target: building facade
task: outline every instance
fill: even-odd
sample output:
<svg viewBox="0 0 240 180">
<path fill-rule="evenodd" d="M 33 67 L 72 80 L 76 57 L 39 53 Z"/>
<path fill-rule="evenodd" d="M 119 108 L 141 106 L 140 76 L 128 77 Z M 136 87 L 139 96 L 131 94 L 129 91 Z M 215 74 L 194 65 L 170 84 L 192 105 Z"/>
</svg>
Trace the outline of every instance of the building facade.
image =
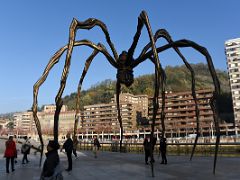
<svg viewBox="0 0 240 180">
<path fill-rule="evenodd" d="M 186 137 L 192 134 L 196 134 L 197 130 L 196 116 L 195 107 L 195 102 L 190 91 L 185 92 L 173 93 L 166 93 L 165 108 L 165 133 L 166 137 Z M 199 131 L 201 136 L 214 136 L 215 132 L 215 126 L 213 116 L 213 112 L 210 106 L 209 101 L 213 94 L 212 90 L 197 90 L 196 93 L 197 100 L 199 111 Z M 234 131 L 233 124 L 222 123 L 220 126 L 221 135 L 222 134 L 226 135 L 232 131 Z M 161 132 L 162 130 L 160 116 L 162 103 L 162 99 L 159 97 L 159 108 L 156 119 L 155 118 L 156 128 Z M 149 113 L 149 118 L 153 117 L 153 108 L 150 104 Z"/>
<path fill-rule="evenodd" d="M 232 39 L 225 42 L 225 51 L 227 63 L 228 71 L 230 80 L 230 84 L 232 96 L 234 113 L 234 117 L 236 129 L 236 134 L 239 134 L 240 122 L 240 38 L 236 38 L 238 39 Z"/>
<path fill-rule="evenodd" d="M 25 111 L 27 112 L 22 112 L 16 113 L 13 115 L 14 123 L 14 129 L 16 130 L 17 134 L 27 135 L 28 134 L 34 130 L 35 128 L 35 124 L 33 118 L 33 116 L 31 111 Z"/>
<path fill-rule="evenodd" d="M 74 127 L 75 117 L 75 111 L 68 111 L 64 112 L 64 111 L 59 114 L 59 125 L 58 123 L 59 134 L 65 134 L 68 132 L 72 132 Z M 48 112 L 50 113 L 43 112 L 39 112 L 38 115 L 41 125 L 43 135 L 44 134 L 49 134 L 53 135 L 54 119 L 54 112 Z"/>
<path fill-rule="evenodd" d="M 196 123 L 195 102 L 190 91 L 186 92 L 173 93 L 171 92 L 166 93 L 165 115 L 165 130 L 167 137 L 186 137 L 192 134 L 196 134 Z M 117 116 L 117 109 L 116 96 L 114 96 L 109 103 L 84 106 L 84 111 L 77 115 L 79 118 L 78 131 L 79 137 L 84 138 L 92 137 L 99 134 L 104 138 L 105 134 L 108 138 L 114 136 L 119 136 L 120 128 Z M 143 137 L 140 135 L 150 134 L 151 124 L 151 120 L 153 115 L 152 98 L 150 98 L 146 95 L 134 95 L 127 93 L 122 93 L 119 98 L 120 102 L 120 112 L 123 124 L 124 134 L 126 136 Z M 213 118 L 213 114 L 209 102 L 213 94 L 212 90 L 198 90 L 196 93 L 200 113 L 199 117 L 200 123 L 200 134 L 203 136 L 215 136 L 215 126 Z M 14 114 L 15 129 L 21 130 L 22 132 L 27 133 L 37 134 L 32 114 L 32 112 L 23 112 Z M 54 117 L 55 109 L 54 105 L 48 105 L 40 112 L 37 113 L 40 121 L 43 134 L 53 135 Z M 64 135 L 68 132 L 72 132 L 74 127 L 75 117 L 75 111 L 67 111 L 67 106 L 61 110 L 59 117 L 59 136 Z M 220 128 L 221 134 L 224 135 L 233 134 L 234 131 L 233 124 L 221 123 Z M 156 119 L 156 132 L 159 133 L 162 131 L 160 117 L 162 100 L 159 98 L 159 108 Z"/>
<path fill-rule="evenodd" d="M 111 100 L 111 102 L 107 104 L 99 104 L 84 106 L 84 112 L 81 118 L 81 131 L 85 133 L 107 133 L 119 133 L 119 123 L 117 118 L 117 114 L 116 95 Z M 133 95 L 128 93 L 124 93 L 119 96 L 120 107 L 120 111 L 124 132 L 131 132 L 137 129 L 138 124 L 137 119 L 138 116 L 144 117 L 148 117 L 148 95 Z"/>
<path fill-rule="evenodd" d="M 13 115 L 14 123 L 14 128 L 16 132 L 17 130 L 17 134 L 24 135 L 32 135 L 37 134 L 37 133 L 32 111 L 25 111 L 27 112 L 22 112 L 16 113 Z M 45 105 L 42 111 L 38 112 L 38 117 L 41 125 L 42 133 L 45 134 L 52 135 L 53 133 L 54 119 L 54 115 L 56 107 L 55 105 Z M 74 124 L 75 118 L 75 111 L 67 111 L 67 106 L 63 105 L 61 112 L 59 116 L 59 134 L 65 134 L 69 131 L 73 131 Z"/>
</svg>

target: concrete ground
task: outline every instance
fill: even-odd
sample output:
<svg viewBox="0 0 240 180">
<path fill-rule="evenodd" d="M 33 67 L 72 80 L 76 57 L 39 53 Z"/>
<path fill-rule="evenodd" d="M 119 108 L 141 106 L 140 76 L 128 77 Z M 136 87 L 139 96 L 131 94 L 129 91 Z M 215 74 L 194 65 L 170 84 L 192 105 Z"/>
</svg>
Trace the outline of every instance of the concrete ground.
<svg viewBox="0 0 240 180">
<path fill-rule="evenodd" d="M 90 150 L 85 152 L 78 152 L 78 158 L 73 157 L 73 170 L 69 173 L 63 170 L 67 167 L 67 159 L 65 154 L 60 152 L 60 156 L 63 172 L 64 180 L 104 180 L 108 179 L 121 180 L 134 180 L 159 179 L 163 180 L 168 179 L 179 179 L 183 180 L 198 179 L 204 180 L 213 179 L 220 180 L 224 179 L 229 180 L 235 180 L 240 179 L 240 158 L 231 158 L 219 157 L 217 164 L 216 174 L 213 176 L 213 157 L 194 157 L 192 161 L 189 161 L 189 156 L 169 156 L 167 165 L 160 164 L 160 160 L 156 156 L 155 169 L 155 176 L 153 179 L 151 175 L 150 165 L 145 165 L 144 160 L 144 154 L 135 154 L 111 152 L 99 152 L 98 158 L 95 158 Z M 31 154 L 29 157 L 30 163 L 22 165 L 21 163 L 22 155 L 19 155 L 17 165 L 16 163 L 15 172 L 7 174 L 5 168 L 5 160 L 1 154 L 0 161 L 0 180 L 38 180 L 42 169 L 39 166 L 39 154 L 35 155 Z"/>
</svg>

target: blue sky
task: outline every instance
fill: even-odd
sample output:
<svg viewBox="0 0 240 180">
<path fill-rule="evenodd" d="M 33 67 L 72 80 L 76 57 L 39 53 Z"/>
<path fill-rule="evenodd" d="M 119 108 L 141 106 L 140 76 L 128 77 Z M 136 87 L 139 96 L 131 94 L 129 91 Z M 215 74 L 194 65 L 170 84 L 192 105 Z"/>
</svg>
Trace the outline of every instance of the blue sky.
<svg viewBox="0 0 240 180">
<path fill-rule="evenodd" d="M 2 1 L 0 7 L 0 61 L 1 65 L 0 78 L 1 89 L 0 94 L 0 113 L 4 113 L 18 111 L 23 111 L 32 107 L 32 96 L 33 85 L 41 75 L 50 58 L 57 50 L 68 42 L 69 25 L 74 17 L 80 21 L 83 21 L 91 17 L 99 19 L 107 25 L 112 41 L 119 54 L 123 50 L 128 50 L 132 42 L 137 26 L 137 19 L 141 11 L 144 10 L 148 13 L 153 32 L 161 28 L 167 29 L 174 40 L 187 39 L 194 41 L 207 48 L 212 56 L 215 67 L 223 70 L 227 70 L 224 50 L 224 42 L 229 39 L 240 37 L 239 11 L 240 1 L 210 0 L 195 1 L 189 0 L 176 1 L 170 0 L 166 1 L 154 0 L 131 0 L 111 1 L 103 0 L 99 1 L 83 0 L 53 0 L 49 1 L 45 0 L 39 1 L 28 0 L 16 1 Z M 106 60 L 103 56 L 99 55 L 95 59 L 83 84 L 83 89 L 86 89 L 99 82 L 106 79 L 115 79 L 116 75 L 116 71 Z M 63 68 L 65 57 L 65 53 L 60 61 L 51 72 L 48 78 L 40 89 L 39 96 L 39 105 L 53 103 L 59 87 L 61 74 Z M 83 47 L 74 49 L 70 71 L 64 95 L 70 94 L 76 90 L 85 60 L 91 53 L 88 48 Z M 82 30 L 78 31 L 77 39 L 88 39 L 96 43 L 100 42 L 107 46 L 103 33 L 97 27 L 90 31 Z M 171 65 L 178 65 L 182 64 L 179 58 L 171 50 L 159 55 L 162 66 Z M 205 62 L 205 59 L 193 50 L 189 48 L 182 50 L 190 62 L 194 63 L 201 62 Z M 145 62 L 134 70 L 135 76 L 148 73 L 154 73 L 154 68 L 150 62 Z M 136 57 L 149 40 L 145 27 L 136 50 Z M 161 40 L 158 45 L 166 44 L 165 40 Z"/>
</svg>

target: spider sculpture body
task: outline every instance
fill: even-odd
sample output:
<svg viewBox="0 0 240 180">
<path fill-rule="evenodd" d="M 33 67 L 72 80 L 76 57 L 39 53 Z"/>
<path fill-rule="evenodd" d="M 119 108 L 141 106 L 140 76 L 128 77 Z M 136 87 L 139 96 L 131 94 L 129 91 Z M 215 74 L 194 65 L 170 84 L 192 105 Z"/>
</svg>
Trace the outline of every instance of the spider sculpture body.
<svg viewBox="0 0 240 180">
<path fill-rule="evenodd" d="M 216 143 L 214 163 L 214 173 L 215 170 L 220 133 L 218 121 L 218 114 L 216 108 L 216 97 L 220 92 L 220 86 L 212 61 L 211 57 L 206 49 L 192 41 L 183 39 L 178 41 L 173 41 L 168 32 L 164 29 L 160 29 L 153 35 L 147 14 L 144 10 L 143 10 L 138 18 L 138 24 L 136 33 L 131 46 L 128 51 L 123 51 L 118 57 L 118 55 L 110 38 L 106 25 L 98 19 L 91 18 L 81 22 L 75 19 L 74 18 L 71 24 L 69 34 L 69 43 L 57 51 L 50 60 L 39 80 L 34 85 L 33 115 L 42 147 L 40 152 L 43 152 L 43 142 L 40 123 L 37 114 L 37 109 L 38 105 L 37 100 L 39 88 L 44 82 L 53 66 L 58 63 L 60 58 L 65 51 L 67 51 L 65 63 L 62 74 L 60 83 L 60 87 L 55 98 L 56 108 L 54 119 L 54 140 L 58 142 L 58 124 L 59 116 L 63 102 L 62 101 L 62 96 L 66 83 L 71 63 L 71 57 L 74 46 L 87 46 L 94 50 L 85 62 L 85 66 L 78 84 L 76 106 L 76 110 L 73 136 L 75 137 L 77 133 L 77 127 L 80 109 L 80 99 L 82 83 L 93 60 L 98 53 L 102 53 L 113 67 L 117 69 L 116 95 L 117 107 L 117 116 L 120 126 L 120 152 L 122 149 L 122 145 L 123 129 L 119 101 L 119 96 L 122 85 L 131 86 L 134 80 L 133 69 L 145 60 L 149 60 L 155 65 L 155 90 L 153 100 L 153 115 L 152 119 L 150 144 L 152 144 L 154 135 L 155 121 L 159 107 L 159 92 L 161 92 L 162 103 L 161 104 L 161 125 L 162 135 L 165 136 L 165 127 L 164 123 L 165 115 L 165 89 L 166 77 L 159 60 L 158 54 L 172 47 L 180 57 L 190 72 L 192 80 L 192 93 L 195 103 L 195 110 L 197 129 L 197 134 L 192 151 L 191 158 L 192 159 L 199 135 L 199 110 L 195 90 L 195 75 L 191 66 L 182 54 L 178 48 L 191 47 L 206 57 L 207 63 L 213 80 L 214 88 L 214 92 L 210 104 L 214 114 L 214 119 L 217 138 L 216 139 Z M 104 34 L 107 42 L 111 49 L 113 55 L 112 57 L 105 47 L 101 43 L 95 44 L 88 40 L 83 40 L 75 41 L 77 30 L 82 29 L 89 30 L 96 26 L 100 27 Z M 136 59 L 132 58 L 141 34 L 142 29 L 144 25 L 146 26 L 150 41 L 143 49 L 140 55 Z M 161 38 L 167 40 L 167 44 L 160 47 L 156 47 L 155 42 Z M 154 176 L 153 159 L 153 152 L 151 152 L 151 162 L 152 176 Z"/>
<path fill-rule="evenodd" d="M 134 80 L 133 70 L 131 66 L 131 62 L 135 61 L 133 60 L 131 56 L 129 59 L 126 51 L 123 51 L 119 56 L 119 57 L 117 61 L 118 68 L 117 70 L 117 74 L 116 78 L 117 78 L 120 84 L 123 84 L 129 87 L 133 84 Z"/>
</svg>

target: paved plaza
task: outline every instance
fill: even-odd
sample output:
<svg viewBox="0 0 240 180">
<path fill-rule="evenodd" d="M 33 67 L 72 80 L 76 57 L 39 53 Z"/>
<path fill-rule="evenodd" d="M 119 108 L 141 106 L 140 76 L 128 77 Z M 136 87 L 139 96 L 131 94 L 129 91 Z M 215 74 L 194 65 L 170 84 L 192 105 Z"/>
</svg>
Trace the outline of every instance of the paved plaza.
<svg viewBox="0 0 240 180">
<path fill-rule="evenodd" d="M 63 170 L 67 167 L 67 159 L 65 153 L 59 152 L 63 171 L 64 180 L 109 180 L 113 179 L 116 180 L 130 180 L 161 179 L 161 180 L 168 179 L 184 179 L 188 180 L 193 179 L 214 179 L 219 180 L 223 179 L 230 180 L 235 180 L 239 179 L 240 173 L 240 158 L 229 158 L 219 157 L 217 165 L 216 175 L 213 175 L 212 171 L 213 163 L 213 157 L 194 157 L 193 161 L 189 161 L 189 156 L 172 156 L 168 157 L 168 165 L 161 165 L 160 160 L 156 156 L 155 171 L 155 178 L 151 177 L 150 165 L 144 165 L 144 155 L 142 154 L 119 153 L 115 152 L 100 152 L 98 158 L 95 158 L 90 150 L 85 152 L 78 152 L 79 157 L 77 159 L 73 158 L 73 171 L 69 173 Z M 38 180 L 42 169 L 39 166 L 39 154 L 35 155 L 31 154 L 29 158 L 31 163 L 22 165 L 21 162 L 22 155 L 19 155 L 17 164 L 13 173 L 6 174 L 5 169 L 5 160 L 1 155 L 0 162 L 0 180 Z"/>
</svg>

